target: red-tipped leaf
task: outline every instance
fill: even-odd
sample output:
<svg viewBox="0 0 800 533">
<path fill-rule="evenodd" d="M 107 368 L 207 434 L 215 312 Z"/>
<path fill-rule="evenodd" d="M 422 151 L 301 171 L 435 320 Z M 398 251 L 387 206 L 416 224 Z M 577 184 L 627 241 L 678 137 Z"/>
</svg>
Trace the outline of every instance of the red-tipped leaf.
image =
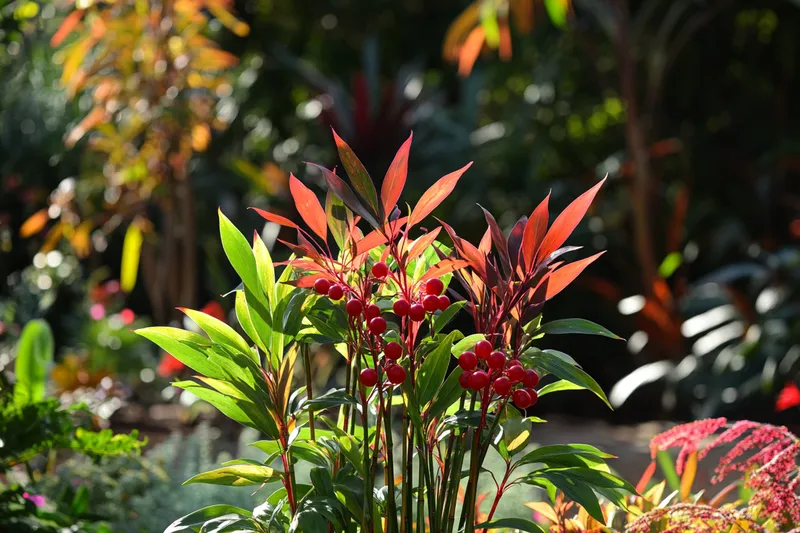
<svg viewBox="0 0 800 533">
<path fill-rule="evenodd" d="M 487 228 L 486 232 L 484 234 L 479 243 L 478 249 L 485 254 L 489 254 L 491 250 L 492 242 L 491 228 Z"/>
<path fill-rule="evenodd" d="M 524 231 L 528 221 L 527 217 L 523 216 L 516 223 L 509 234 L 507 242 L 507 247 L 513 270 L 517 270 L 519 256 L 523 238 Z"/>
<path fill-rule="evenodd" d="M 314 233 L 318 235 L 323 241 L 327 241 L 327 216 L 318 199 L 314 193 L 292 174 L 290 174 L 290 191 L 299 214 L 304 221 Z"/>
<path fill-rule="evenodd" d="M 500 260 L 502 267 L 507 276 L 511 274 L 511 260 L 509 256 L 509 250 L 507 246 L 506 238 L 491 212 L 480 206 L 482 210 L 490 231 L 492 240 L 497 248 L 497 254 Z"/>
<path fill-rule="evenodd" d="M 407 261 L 411 261 L 422 255 L 427 248 L 432 245 L 441 230 L 440 226 L 416 239 L 411 245 L 408 254 Z"/>
<path fill-rule="evenodd" d="M 407 225 L 412 226 L 421 221 L 431 213 L 445 198 L 451 194 L 457 182 L 464 173 L 471 165 L 472 165 L 472 161 L 462 168 L 451 173 L 441 178 L 424 193 L 412 211 Z"/>
<path fill-rule="evenodd" d="M 544 238 L 537 254 L 537 259 L 545 258 L 560 247 L 567 239 L 583 218 L 601 186 L 605 183 L 606 178 L 603 178 L 600 182 L 574 200 L 556 219 Z"/>
<path fill-rule="evenodd" d="M 535 208 L 527 222 L 524 231 L 521 251 L 523 270 L 528 272 L 533 268 L 536 253 L 546 234 L 549 220 L 549 199 L 550 195 L 549 192 L 542 202 Z"/>
<path fill-rule="evenodd" d="M 385 176 L 381 189 L 381 200 L 384 212 L 388 216 L 397 204 L 407 179 L 408 160 L 410 148 L 412 141 L 413 133 L 412 132 L 396 154 Z"/>
<path fill-rule="evenodd" d="M 322 174 L 328 187 L 349 209 L 363 218 L 374 227 L 380 227 L 380 223 L 377 220 L 375 214 L 371 213 L 369 209 L 361 203 L 352 190 L 343 180 L 330 170 L 322 166 L 311 163 L 307 163 L 318 169 Z"/>
<path fill-rule="evenodd" d="M 355 190 L 367 203 L 372 212 L 377 215 L 380 220 L 384 219 L 382 207 L 378 200 L 377 193 L 371 178 L 363 165 L 353 151 L 345 141 L 339 137 L 335 130 L 332 130 L 333 134 L 340 158 L 353 186 Z"/>
<path fill-rule="evenodd" d="M 547 301 L 558 294 L 571 283 L 581 274 L 583 270 L 606 252 L 602 251 L 594 255 L 565 265 L 559 268 L 550 274 L 547 288 L 546 299 Z"/>
<path fill-rule="evenodd" d="M 300 228 L 297 224 L 290 220 L 282 216 L 254 207 L 249 207 L 261 216 L 268 221 L 278 224 L 282 226 L 290 227 L 295 229 L 300 230 Z"/>
</svg>

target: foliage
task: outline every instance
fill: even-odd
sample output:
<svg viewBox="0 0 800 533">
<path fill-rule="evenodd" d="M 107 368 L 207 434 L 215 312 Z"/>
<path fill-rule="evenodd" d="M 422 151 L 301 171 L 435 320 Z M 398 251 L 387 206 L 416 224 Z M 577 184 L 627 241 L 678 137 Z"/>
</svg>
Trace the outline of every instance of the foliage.
<svg viewBox="0 0 800 533">
<path fill-rule="evenodd" d="M 28 493 L 33 473 L 32 461 L 38 456 L 46 452 L 52 455 L 58 450 L 65 449 L 93 458 L 139 453 L 145 443 L 139 440 L 135 431 L 128 435 L 114 435 L 110 430 L 92 431 L 90 413 L 79 405 L 63 409 L 58 401 L 45 396 L 47 371 L 53 358 L 54 342 L 48 324 L 43 321 L 32 321 L 23 329 L 17 349 L 16 365 L 16 382 L 12 387 L 3 376 L 0 392 L 0 470 L 4 480 L 0 487 L 0 526 L 16 531 L 56 531 L 60 528 L 74 526 L 86 527 L 88 531 L 108 531 L 102 523 L 94 524 L 86 490 L 74 492 L 69 498 L 48 502 L 40 496 Z M 20 475 L 23 466 L 28 479 Z"/>
<path fill-rule="evenodd" d="M 297 230 L 297 243 L 283 242 L 294 253 L 279 275 L 262 238 L 256 232 L 252 246 L 220 211 L 220 233 L 226 255 L 243 282 L 235 291 L 237 319 L 249 342 L 227 324 L 199 311 L 181 309 L 208 337 L 174 328 L 152 327 L 137 331 L 199 374 L 194 379 L 174 383 L 220 409 L 227 416 L 264 434 L 267 439 L 253 444 L 267 455 L 264 461 L 234 460 L 185 482 L 257 486 L 278 481 L 282 486 L 253 511 L 218 504 L 179 518 L 167 531 L 211 526 L 249 530 L 326 531 L 329 524 L 346 531 L 476 530 L 506 527 L 506 520 L 492 521 L 499 501 L 511 485 L 524 484 L 542 487 L 554 498 L 557 489 L 566 491 L 597 518 L 600 514 L 597 493 L 621 505 L 634 487 L 611 474 L 604 460 L 612 457 L 593 447 L 578 444 L 544 447 L 517 458 L 538 418 L 524 416 L 539 394 L 574 389 L 589 389 L 605 400 L 602 389 L 566 354 L 533 346 L 546 333 L 574 332 L 615 336 L 600 326 L 580 319 L 541 325 L 542 305 L 570 284 L 596 256 L 566 264 L 561 257 L 576 248 L 562 246 L 585 213 L 602 182 L 574 201 L 549 227 L 547 200 L 505 236 L 487 211 L 488 230 L 478 247 L 459 237 L 447 223 L 440 222 L 453 242 L 453 249 L 436 240 L 442 229 L 415 230 L 453 190 L 468 165 L 447 175 L 430 187 L 404 217 L 397 205 L 406 181 L 411 137 L 399 149 L 379 191 L 350 146 L 333 133 L 349 183 L 325 167 L 315 166 L 328 187 L 324 208 L 313 191 L 291 175 L 289 187 L 298 211 L 310 232 L 278 214 L 257 210 L 268 221 Z M 314 396 L 308 371 L 311 343 L 332 343 L 347 362 L 345 387 Z M 507 467 L 486 520 L 476 517 L 477 484 L 487 452 L 493 446 Z M 445 331 L 447 323 L 463 308 L 471 314 L 477 332 L 465 337 L 459 330 Z M 305 366 L 306 386 L 294 389 L 295 365 Z M 562 381 L 536 391 L 540 376 L 551 375 Z M 539 531 L 534 523 L 511 521 L 507 526 Z M 512 475 L 522 465 L 540 465 L 525 475 Z M 308 480 L 298 477 L 298 464 L 309 465 Z M 449 282 L 456 277 L 462 283 L 466 299 Z M 380 461 L 386 485 L 376 489 Z M 450 370 L 456 355 L 460 367 Z M 329 240 L 339 249 L 334 256 Z M 456 505 L 464 489 L 463 505 Z"/>
</svg>

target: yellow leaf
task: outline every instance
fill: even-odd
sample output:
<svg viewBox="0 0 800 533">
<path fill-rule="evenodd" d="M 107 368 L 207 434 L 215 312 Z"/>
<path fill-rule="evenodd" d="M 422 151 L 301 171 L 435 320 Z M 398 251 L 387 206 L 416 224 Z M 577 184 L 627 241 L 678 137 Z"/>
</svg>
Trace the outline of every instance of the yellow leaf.
<svg viewBox="0 0 800 533">
<path fill-rule="evenodd" d="M 45 253 L 55 249 L 61 238 L 63 233 L 64 224 L 57 224 L 50 229 L 40 250 L 41 252 Z"/>
<path fill-rule="evenodd" d="M 485 42 L 485 32 L 482 26 L 476 26 L 469 34 L 459 52 L 458 73 L 462 76 L 467 76 L 471 71 L 476 61 Z"/>
<path fill-rule="evenodd" d="M 89 221 L 84 221 L 76 228 L 73 234 L 70 238 L 70 243 L 79 258 L 85 258 L 89 253 L 91 249 L 90 233 L 92 228 L 92 223 Z"/>
<path fill-rule="evenodd" d="M 535 502 L 530 502 L 523 504 L 527 507 L 540 514 L 545 518 L 551 522 L 556 523 L 559 521 L 558 516 L 555 510 L 549 503 L 542 501 L 537 501 Z"/>
<path fill-rule="evenodd" d="M 125 236 L 123 244 L 120 283 L 121 289 L 128 294 L 135 286 L 137 279 L 141 248 L 143 240 L 143 234 L 135 219 L 128 227 Z"/>
<path fill-rule="evenodd" d="M 688 498 L 696 475 L 698 459 L 696 450 L 689 457 L 684 467 L 684 471 L 681 480 L 679 491 L 680 498 L 683 502 Z"/>
<path fill-rule="evenodd" d="M 445 35 L 443 47 L 443 55 L 445 59 L 453 61 L 458 58 L 460 47 L 469 34 L 478 23 L 480 16 L 480 10 L 481 2 L 479 1 L 472 4 L 463 11 L 450 25 Z"/>
<path fill-rule="evenodd" d="M 23 223 L 20 229 L 20 237 L 27 238 L 41 231 L 45 226 L 49 219 L 48 213 L 48 209 L 42 209 L 36 212 Z"/>
<path fill-rule="evenodd" d="M 642 495 L 644 500 L 656 506 L 661 502 L 666 485 L 666 481 L 662 481 L 662 482 L 654 486 Z"/>
<path fill-rule="evenodd" d="M 197 124 L 192 129 L 191 135 L 192 139 L 192 149 L 197 152 L 204 152 L 210 141 L 211 136 L 210 127 L 206 124 Z"/>
</svg>

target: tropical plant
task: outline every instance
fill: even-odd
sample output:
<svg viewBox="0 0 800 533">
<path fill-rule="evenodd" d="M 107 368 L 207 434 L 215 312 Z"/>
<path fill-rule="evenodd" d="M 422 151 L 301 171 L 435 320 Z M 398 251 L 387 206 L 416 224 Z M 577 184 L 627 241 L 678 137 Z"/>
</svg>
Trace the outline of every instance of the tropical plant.
<svg viewBox="0 0 800 533">
<path fill-rule="evenodd" d="M 80 527 L 87 531 L 110 532 L 106 524 L 95 520 L 90 508 L 88 492 L 85 488 L 67 491 L 57 500 L 47 500 L 29 488 L 35 476 L 35 460 L 43 454 L 50 454 L 51 460 L 59 449 L 65 449 L 94 458 L 135 453 L 139 453 L 145 442 L 138 440 L 135 430 L 130 435 L 114 434 L 109 430 L 93 431 L 91 425 L 91 413 L 80 405 L 62 408 L 58 400 L 46 397 L 46 381 L 48 368 L 53 358 L 54 346 L 52 334 L 46 322 L 38 320 L 27 323 L 20 337 L 14 368 L 16 380 L 12 387 L 4 374 L 0 374 L 0 431 L 2 443 L 0 447 L 0 528 L 12 531 L 60 531 L 65 527 Z"/>
<path fill-rule="evenodd" d="M 137 331 L 198 373 L 195 379 L 174 383 L 215 406 L 232 419 L 263 432 L 268 439 L 252 444 L 267 455 L 263 461 L 235 460 L 186 482 L 255 486 L 278 481 L 283 485 L 253 511 L 226 506 L 211 506 L 177 520 L 167 531 L 211 526 L 256 531 L 328 531 L 329 524 L 344 531 L 470 531 L 511 527 L 527 531 L 541 531 L 532 521 L 493 518 L 501 497 L 512 485 L 524 484 L 566 492 L 594 516 L 601 517 L 597 493 L 622 506 L 633 486 L 611 474 L 605 460 L 611 456 L 591 446 L 572 444 L 543 447 L 520 457 L 537 417 L 525 415 L 540 395 L 566 390 L 589 389 L 607 402 L 601 388 L 566 354 L 533 346 L 546 334 L 578 333 L 617 337 L 597 324 L 577 319 L 541 323 L 543 304 L 567 286 L 596 256 L 566 264 L 561 257 L 576 248 L 562 246 L 584 215 L 601 184 L 576 199 L 549 227 L 547 199 L 506 238 L 487 211 L 488 230 L 478 247 L 457 236 L 452 227 L 440 221 L 454 243 L 454 250 L 437 240 L 442 228 L 412 233 L 454 189 L 468 165 L 439 179 L 403 217 L 397 204 L 405 184 L 411 137 L 399 149 L 378 193 L 367 171 L 347 144 L 333 134 L 350 185 L 328 168 L 312 166 L 328 187 L 325 205 L 297 178 L 290 176 L 290 191 L 307 230 L 280 215 L 257 209 L 266 220 L 297 230 L 297 243 L 283 242 L 294 254 L 279 275 L 260 236 L 256 232 L 252 246 L 220 211 L 220 233 L 226 255 L 243 282 L 235 291 L 237 319 L 249 342 L 228 325 L 199 311 L 182 310 L 206 332 L 207 337 L 174 328 L 154 327 Z M 347 362 L 345 387 L 314 396 L 306 370 L 306 386 L 293 388 L 295 365 L 309 367 L 312 343 L 331 343 Z M 478 478 L 490 447 L 495 449 L 507 466 L 489 514 L 480 524 L 476 512 Z M 464 308 L 471 314 L 476 332 L 468 336 L 445 327 Z M 466 299 L 449 283 L 457 275 L 467 295 Z M 547 374 L 558 379 L 537 390 L 540 378 Z M 522 465 L 540 465 L 526 474 L 513 475 Z M 303 478 L 297 469 L 301 463 L 310 470 Z M 339 250 L 333 254 L 329 235 Z M 365 235 L 362 223 L 372 227 Z"/>
</svg>

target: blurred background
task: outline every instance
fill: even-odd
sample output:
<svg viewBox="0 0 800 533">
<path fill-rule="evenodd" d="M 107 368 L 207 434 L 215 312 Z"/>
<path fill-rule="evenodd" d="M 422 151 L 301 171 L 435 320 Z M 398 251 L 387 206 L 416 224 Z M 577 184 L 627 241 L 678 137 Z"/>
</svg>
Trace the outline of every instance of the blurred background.
<svg viewBox="0 0 800 533">
<path fill-rule="evenodd" d="M 414 200 L 436 179 L 471 160 L 475 163 L 437 214 L 470 239 L 478 240 L 486 227 L 477 202 L 491 210 L 506 231 L 550 192 L 554 212 L 607 174 L 609 179 L 571 244 L 609 252 L 545 309 L 545 319 L 579 316 L 601 323 L 628 340 L 622 342 L 593 337 L 548 340 L 550 346 L 572 354 L 609 393 L 615 412 L 578 392 L 537 407 L 545 415 L 601 420 L 610 425 L 721 416 L 782 423 L 798 422 L 800 351 L 800 120 L 800 3 L 796 0 L 435 0 L 114 0 L 4 0 L 0 4 L 0 368 L 11 364 L 19 329 L 32 318 L 45 318 L 54 330 L 57 349 L 51 387 L 66 402 L 85 400 L 105 423 L 159 436 L 211 417 L 213 432 L 226 425 L 168 384 L 184 370 L 178 362 L 129 332 L 137 326 L 178 322 L 175 306 L 195 307 L 226 320 L 234 303 L 223 295 L 239 283 L 222 253 L 217 230 L 218 206 L 245 232 L 257 230 L 273 245 L 280 232 L 246 208 L 257 205 L 294 218 L 287 186 L 290 171 L 322 192 L 320 176 L 309 173 L 304 161 L 336 166 L 331 126 L 352 146 L 377 181 L 411 129 L 414 135 L 405 199 Z M 337 381 L 337 361 L 321 350 L 315 360 L 316 386 L 323 388 Z M 273 255 L 287 255 L 279 244 Z"/>
</svg>

